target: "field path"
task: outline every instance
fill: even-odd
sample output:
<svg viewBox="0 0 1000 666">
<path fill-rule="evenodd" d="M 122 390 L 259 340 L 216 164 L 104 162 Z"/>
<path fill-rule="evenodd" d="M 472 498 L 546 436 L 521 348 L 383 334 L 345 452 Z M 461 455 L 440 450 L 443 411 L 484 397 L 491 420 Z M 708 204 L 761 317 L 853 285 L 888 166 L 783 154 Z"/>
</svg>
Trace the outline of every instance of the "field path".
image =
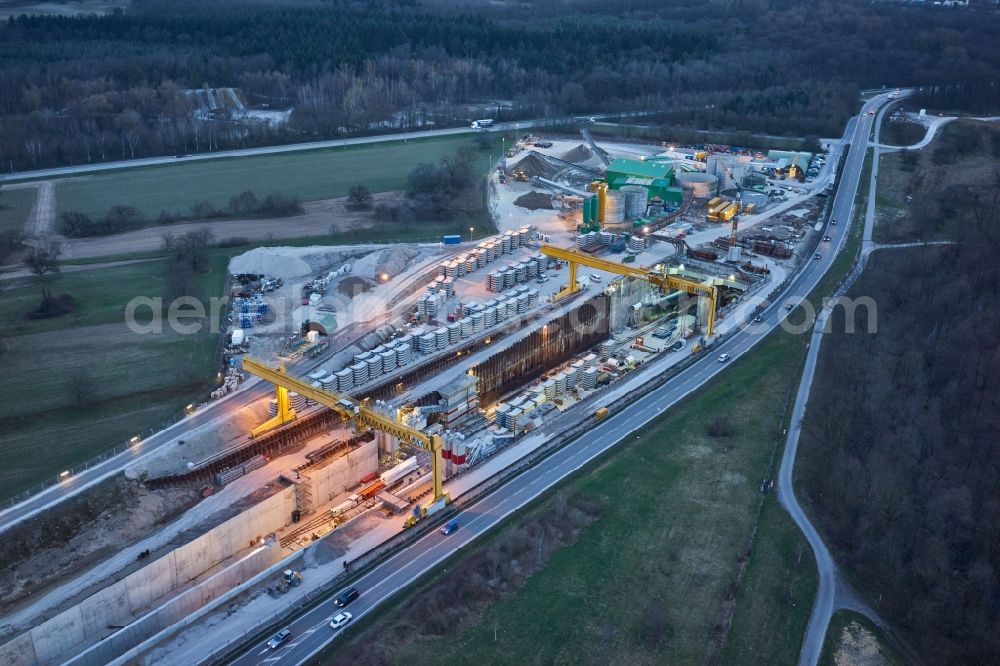
<svg viewBox="0 0 1000 666">
<path fill-rule="evenodd" d="M 302 215 L 277 218 L 239 219 L 224 219 L 188 222 L 168 225 L 158 225 L 109 236 L 68 240 L 64 242 L 62 259 L 69 260 L 118 255 L 139 252 L 160 251 L 163 237 L 167 233 L 179 235 L 195 230 L 208 229 L 214 234 L 216 241 L 239 237 L 251 240 L 286 239 L 329 235 L 332 228 L 339 232 L 372 227 L 375 222 L 371 212 L 353 212 L 346 209 L 346 196 L 302 204 L 305 211 Z M 392 191 L 373 195 L 375 203 L 386 202 L 400 195 Z"/>
<path fill-rule="evenodd" d="M 37 195 L 25 225 L 25 233 L 26 239 L 29 244 L 48 238 L 55 234 L 55 183 L 50 180 L 45 180 L 26 183 L 10 184 L 4 189 L 20 189 L 31 188 L 37 190 Z"/>
<path fill-rule="evenodd" d="M 80 264 L 62 264 L 60 267 L 60 273 L 67 273 L 97 269 L 110 268 L 159 260 L 163 257 L 150 257 L 144 258 L 92 263 Z M 18 279 L 33 278 L 34 274 L 28 268 L 21 268 L 1 273 L 0 274 L 0 280 L 13 280 Z"/>
</svg>

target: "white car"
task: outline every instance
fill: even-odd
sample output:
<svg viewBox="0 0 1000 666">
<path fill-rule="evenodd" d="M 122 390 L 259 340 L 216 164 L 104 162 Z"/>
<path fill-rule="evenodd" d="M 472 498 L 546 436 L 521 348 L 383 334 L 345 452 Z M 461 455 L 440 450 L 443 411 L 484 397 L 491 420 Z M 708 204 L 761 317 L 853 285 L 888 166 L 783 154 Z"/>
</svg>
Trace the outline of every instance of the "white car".
<svg viewBox="0 0 1000 666">
<path fill-rule="evenodd" d="M 590 277 L 591 281 L 596 282 L 601 282 L 603 278 L 599 275 L 595 274 L 591 274 Z"/>
<path fill-rule="evenodd" d="M 329 625 L 331 629 L 340 629 L 349 623 L 352 619 L 352 614 L 348 612 L 342 612 L 333 617 L 333 618 Z"/>
<path fill-rule="evenodd" d="M 724 353 L 719 356 L 717 360 L 721 363 L 724 363 L 730 360 L 730 355 Z"/>
</svg>

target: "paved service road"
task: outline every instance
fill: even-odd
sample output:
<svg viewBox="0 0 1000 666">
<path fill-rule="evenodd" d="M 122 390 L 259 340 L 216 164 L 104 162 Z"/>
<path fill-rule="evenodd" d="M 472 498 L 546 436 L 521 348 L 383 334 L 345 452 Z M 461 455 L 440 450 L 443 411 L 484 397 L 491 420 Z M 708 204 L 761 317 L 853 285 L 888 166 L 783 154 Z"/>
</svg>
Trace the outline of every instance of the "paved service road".
<svg viewBox="0 0 1000 666">
<path fill-rule="evenodd" d="M 834 610 L 837 590 L 838 570 L 826 545 L 800 506 L 794 494 L 793 473 L 802 424 L 822 342 L 822 331 L 830 313 L 830 308 L 824 308 L 817 317 L 792 411 L 791 422 L 778 476 L 777 490 L 780 502 L 789 513 L 808 541 L 816 559 L 819 577 L 817 593 L 807 627 L 799 657 L 799 666 L 815 666 L 819 661 L 828 626 Z M 880 147 L 879 142 L 880 124 L 889 107 L 883 107 L 877 116 L 872 167 L 862 238 L 864 256 L 859 259 L 862 264 L 873 246 L 872 239 Z M 852 151 L 860 157 L 862 164 L 865 151 Z M 851 213 L 843 216 L 845 226 L 849 222 Z M 852 273 L 852 278 L 856 278 L 860 271 Z"/>
<path fill-rule="evenodd" d="M 730 365 L 716 362 L 717 355 L 724 352 L 735 358 L 747 352 L 787 316 L 784 303 L 799 303 L 812 291 L 832 263 L 835 255 L 843 246 L 874 118 L 866 114 L 889 100 L 888 95 L 880 95 L 864 104 L 861 116 L 849 123 L 845 139 L 851 146 L 833 205 L 832 216 L 842 222 L 824 232 L 834 237 L 820 260 L 807 260 L 787 290 L 783 301 L 772 305 L 762 313 L 763 322 L 752 324 L 716 347 L 700 361 L 679 374 L 669 382 L 604 420 L 577 439 L 458 514 L 460 528 L 448 537 L 434 531 L 416 541 L 404 550 L 373 568 L 355 583 L 361 594 L 349 607 L 355 622 L 404 587 L 433 569 L 458 550 L 501 522 L 505 517 L 533 500 L 562 479 L 635 432 Z M 329 628 L 329 620 L 337 611 L 331 601 L 325 601 L 287 624 L 294 633 L 285 646 L 273 651 L 266 647 L 267 636 L 232 662 L 243 666 L 253 664 L 301 664 L 319 652 L 340 633 Z M 219 636 L 220 646 L 233 637 Z"/>
<path fill-rule="evenodd" d="M 187 163 L 187 162 L 225 158 L 233 158 L 333 148 L 397 141 L 438 137 L 482 131 L 502 131 L 526 129 L 562 122 L 582 122 L 579 116 L 560 118 L 538 119 L 496 124 L 487 130 L 478 130 L 465 126 L 461 127 L 322 141 L 187 155 L 182 157 L 164 156 L 95 164 L 91 164 L 0 174 L 0 182 L 30 180 L 150 166 Z M 592 117 L 596 120 L 615 118 L 620 114 L 599 114 Z M 629 112 L 630 116 L 649 115 L 645 112 Z"/>
<path fill-rule="evenodd" d="M 235 412 L 272 393 L 274 389 L 272 385 L 255 377 L 249 377 L 242 385 L 240 390 L 210 403 L 169 427 L 150 436 L 131 448 L 88 469 L 77 473 L 13 506 L 0 512 L 0 532 L 80 492 L 104 479 L 119 473 L 129 464 L 172 442 L 184 433 L 204 426 L 215 420 Z M 328 359 L 324 357 L 316 360 L 304 360 L 294 366 L 297 374 L 305 374 Z M 355 327 L 347 326 L 334 335 L 351 335 Z"/>
</svg>

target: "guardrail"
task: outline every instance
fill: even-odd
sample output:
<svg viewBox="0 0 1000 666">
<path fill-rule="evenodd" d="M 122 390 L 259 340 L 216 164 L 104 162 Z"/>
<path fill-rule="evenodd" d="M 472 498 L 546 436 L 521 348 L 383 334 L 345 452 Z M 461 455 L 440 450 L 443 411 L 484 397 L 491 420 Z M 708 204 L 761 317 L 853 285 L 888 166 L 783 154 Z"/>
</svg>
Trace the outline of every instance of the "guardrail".
<svg viewBox="0 0 1000 666">
<path fill-rule="evenodd" d="M 185 410 L 157 426 L 150 427 L 137 433 L 135 440 L 129 440 L 97 455 L 81 463 L 69 467 L 50 479 L 39 483 L 15 495 L 0 501 L 0 508 L 9 509 L 48 489 L 56 486 L 67 479 L 71 478 L 100 465 L 130 450 L 141 448 L 143 442 L 150 437 L 174 425 L 187 417 L 190 413 Z M 196 404 L 200 404 L 209 397 L 207 390 L 202 396 L 203 400 L 196 400 Z"/>
</svg>

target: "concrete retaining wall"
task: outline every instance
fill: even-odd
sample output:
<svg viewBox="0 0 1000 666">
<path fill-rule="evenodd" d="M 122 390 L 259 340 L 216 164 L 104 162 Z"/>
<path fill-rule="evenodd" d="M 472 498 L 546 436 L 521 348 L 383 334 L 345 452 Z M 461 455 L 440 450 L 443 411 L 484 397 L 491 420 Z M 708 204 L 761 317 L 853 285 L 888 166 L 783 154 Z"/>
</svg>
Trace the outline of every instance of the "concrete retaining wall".
<svg viewBox="0 0 1000 666">
<path fill-rule="evenodd" d="M 284 556 L 284 550 L 275 544 L 253 551 L 243 559 L 179 595 L 140 619 L 73 658 L 68 659 L 65 663 L 80 666 L 102 666 L 110 663 L 147 639 L 174 625 L 235 587 L 251 579 Z"/>
<path fill-rule="evenodd" d="M 113 626 L 130 625 L 105 639 L 95 647 L 107 646 L 108 654 L 116 645 L 117 654 L 172 623 L 232 586 L 248 579 L 280 556 L 278 547 L 263 550 L 210 577 L 211 585 L 200 585 L 177 596 L 150 614 L 150 605 L 209 570 L 223 560 L 249 547 L 254 539 L 289 524 L 294 503 L 294 489 L 287 488 L 207 532 L 193 541 L 167 554 L 0 647 L 0 663 L 12 666 L 60 663 L 77 655 L 78 663 L 104 664 L 114 658 L 105 656 L 80 661 L 90 650 L 80 653 L 81 645 L 88 644 L 96 637 L 110 635 Z M 153 615 L 149 619 L 135 620 L 143 615 Z"/>
<path fill-rule="evenodd" d="M 364 443 L 358 448 L 335 460 L 324 467 L 306 472 L 312 481 L 313 499 L 313 507 L 331 501 L 335 497 L 348 489 L 356 486 L 365 475 L 377 471 L 378 459 L 377 442 L 373 441 Z"/>
<path fill-rule="evenodd" d="M 227 590 L 216 598 L 207 602 L 201 607 L 184 615 L 171 625 L 164 627 L 158 632 L 126 651 L 122 651 L 119 656 L 107 662 L 106 666 L 121 666 L 133 663 L 142 654 L 187 627 L 193 624 L 222 605 L 249 589 L 278 577 L 285 568 L 303 569 L 302 559 L 306 550 L 298 550 L 289 555 L 283 550 L 272 545 L 271 549 L 274 561 L 265 569 L 234 587 Z M 265 618 L 269 621 L 274 618 Z"/>
</svg>

